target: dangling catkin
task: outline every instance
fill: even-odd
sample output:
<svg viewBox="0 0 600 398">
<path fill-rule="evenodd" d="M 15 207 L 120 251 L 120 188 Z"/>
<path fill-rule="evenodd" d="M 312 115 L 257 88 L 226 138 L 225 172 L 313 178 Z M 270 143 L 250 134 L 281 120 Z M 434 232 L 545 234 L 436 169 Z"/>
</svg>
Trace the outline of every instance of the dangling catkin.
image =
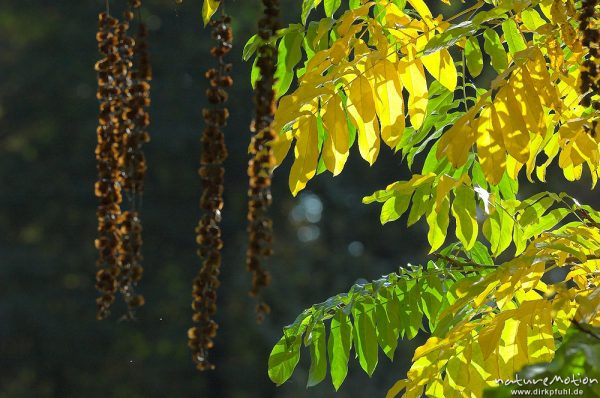
<svg viewBox="0 0 600 398">
<path fill-rule="evenodd" d="M 144 304 L 144 296 L 135 293 L 134 289 L 141 278 L 143 273 L 141 249 L 142 245 L 142 226 L 138 208 L 143 192 L 143 180 L 147 168 L 142 146 L 150 140 L 147 130 L 149 123 L 149 115 L 146 109 L 150 104 L 150 86 L 151 74 L 147 50 L 147 33 L 145 25 L 139 20 L 137 39 L 135 40 L 130 36 L 123 37 L 122 47 L 123 57 L 128 60 L 126 78 L 122 80 L 122 94 L 124 106 L 121 120 L 122 124 L 121 133 L 121 149 L 119 163 L 122 188 L 127 193 L 129 209 L 123 212 L 120 222 L 120 246 L 119 246 L 121 269 L 118 281 L 119 289 L 127 306 L 126 318 L 132 318 L 134 309 Z M 125 20 L 129 23 L 134 19 L 134 10 L 138 10 L 142 3 L 138 0 L 131 0 L 129 9 L 125 13 Z"/>
<path fill-rule="evenodd" d="M 142 277 L 141 234 L 142 228 L 137 207 L 143 190 L 143 179 L 146 169 L 146 162 L 140 146 L 150 139 L 146 129 L 149 123 L 149 117 L 146 109 L 150 103 L 149 94 L 151 73 L 148 59 L 145 27 L 140 23 L 137 43 L 128 33 L 135 9 L 140 7 L 140 0 L 131 0 L 122 23 L 106 13 L 101 13 L 97 38 L 99 51 L 104 57 L 94 65 L 98 75 L 98 98 L 100 102 L 99 126 L 97 130 L 98 142 L 96 152 L 98 175 L 95 192 L 100 201 L 98 209 L 98 237 L 95 242 L 99 255 L 96 287 L 102 295 L 97 299 L 99 320 L 105 318 L 110 314 L 109 308 L 114 301 L 116 291 L 121 292 L 128 309 L 126 317 L 133 317 L 133 309 L 145 303 L 143 296 L 134 294 L 134 288 Z M 122 191 L 128 193 L 128 210 L 121 212 L 123 205 Z"/>
<path fill-rule="evenodd" d="M 209 69 L 205 75 L 210 84 L 206 92 L 208 101 L 212 106 L 203 110 L 205 126 L 201 142 L 201 166 L 199 170 L 203 188 L 200 204 L 203 214 L 196 229 L 199 257 L 203 258 L 203 264 L 193 282 L 192 297 L 193 321 L 195 325 L 188 330 L 188 344 L 192 352 L 192 357 L 199 371 L 214 369 L 214 365 L 208 360 L 208 352 L 214 345 L 213 339 L 216 335 L 218 326 L 213 318 L 217 309 L 217 292 L 221 262 L 221 250 L 223 245 L 220 224 L 223 205 L 224 161 L 227 155 L 223 131 L 229 116 L 228 110 L 224 105 L 229 97 L 225 89 L 232 86 L 233 81 L 229 75 L 232 66 L 224 62 L 223 57 L 231 50 L 233 37 L 230 18 L 225 15 L 211 22 L 213 38 L 217 43 L 211 50 L 211 55 L 218 60 L 218 67 Z"/>
<path fill-rule="evenodd" d="M 270 42 L 271 38 L 275 35 L 278 28 L 279 7 L 277 0 L 263 0 L 264 14 L 258 24 L 258 35 L 263 41 L 257 51 L 257 65 L 260 71 L 260 76 L 256 84 L 255 95 L 256 114 L 252 129 L 255 133 L 251 140 L 250 151 L 252 157 L 249 162 L 248 171 L 250 182 L 249 190 L 248 233 L 249 245 L 247 250 L 246 261 L 247 268 L 252 274 L 252 287 L 250 294 L 254 297 L 259 297 L 262 289 L 270 283 L 271 276 L 263 267 L 261 262 L 272 254 L 272 221 L 267 214 L 270 205 L 272 201 L 271 190 L 271 179 L 274 160 L 270 143 L 276 136 L 276 132 L 271 128 L 275 111 L 275 97 L 274 88 L 277 57 L 277 50 Z M 269 306 L 259 298 L 256 307 L 257 321 L 261 322 L 270 311 Z"/>
<path fill-rule="evenodd" d="M 99 30 L 97 34 L 98 49 L 104 57 L 94 65 L 98 75 L 98 86 L 97 97 L 100 102 L 99 123 L 97 130 L 97 137 L 98 143 L 95 151 L 97 162 L 98 180 L 95 185 L 95 193 L 99 200 L 99 205 L 97 210 L 98 224 L 98 237 L 95 241 L 95 245 L 99 252 L 99 258 L 97 262 L 98 270 L 96 274 L 96 287 L 101 295 L 97 300 L 97 318 L 104 319 L 110 314 L 109 308 L 114 301 L 118 285 L 118 279 L 120 271 L 119 250 L 120 240 L 118 223 L 121 215 L 120 205 L 122 200 L 119 179 L 120 172 L 118 163 L 120 146 L 119 142 L 122 107 L 120 89 L 118 83 L 119 79 L 125 68 L 118 46 L 121 27 L 118 20 L 105 13 L 99 13 Z"/>
</svg>

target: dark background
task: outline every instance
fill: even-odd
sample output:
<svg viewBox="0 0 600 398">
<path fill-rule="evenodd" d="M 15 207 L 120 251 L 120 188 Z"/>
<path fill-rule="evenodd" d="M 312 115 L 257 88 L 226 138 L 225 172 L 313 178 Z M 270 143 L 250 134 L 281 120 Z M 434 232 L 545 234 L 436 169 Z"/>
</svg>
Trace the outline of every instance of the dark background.
<svg viewBox="0 0 600 398">
<path fill-rule="evenodd" d="M 291 322 L 302 309 L 347 289 L 359 278 L 374 279 L 408 262 L 419 264 L 427 253 L 424 222 L 406 231 L 404 220 L 381 227 L 376 206 L 361 205 L 361 197 L 409 174 L 406 166 L 386 146 L 372 169 L 354 150 L 343 174 L 333 179 L 330 174 L 319 176 L 295 199 L 286 188 L 290 158 L 275 173 L 274 190 L 275 256 L 267 263 L 274 280 L 266 295 L 274 313 L 261 325 L 255 325 L 253 301 L 247 295 L 251 280 L 245 269 L 246 166 L 252 103 L 248 64 L 241 61 L 242 44 L 253 34 L 260 9 L 257 1 L 227 0 L 236 35 L 235 49 L 229 58 L 234 64 L 235 83 L 229 105 L 232 117 L 225 134 L 230 153 L 227 163 L 224 220 L 224 257 L 217 320 L 221 326 L 212 355 L 217 371 L 198 374 L 191 360 L 185 333 L 191 324 L 191 281 L 201 263 L 196 256 L 194 228 L 199 216 L 199 139 L 203 126 L 201 110 L 206 104 L 204 71 L 211 66 L 209 31 L 201 26 L 201 0 L 186 0 L 179 6 L 172 0 L 144 0 L 143 15 L 151 30 L 150 45 L 153 70 L 150 142 L 145 148 L 149 165 L 143 207 L 145 274 L 139 289 L 147 299 L 135 322 L 117 322 L 119 307 L 108 321 L 96 321 L 94 280 L 96 253 L 93 244 L 96 232 L 94 185 L 96 175 L 94 154 L 97 108 L 93 65 L 98 58 L 95 40 L 98 12 L 103 9 L 103 1 L 60 1 L 2 0 L 0 7 L 0 259 L 0 397 L 328 397 L 334 395 L 329 379 L 316 388 L 306 389 L 308 351 L 303 350 L 303 358 L 290 382 L 277 389 L 267 378 L 267 357 L 285 325 Z M 372 380 L 351 360 L 349 375 L 336 397 L 381 397 L 395 381 L 405 375 L 415 343 L 401 342 L 393 364 L 380 354 L 380 364 Z M 282 1 L 286 23 L 299 21 L 300 1 Z M 125 1 L 110 1 L 116 8 Z"/>
</svg>

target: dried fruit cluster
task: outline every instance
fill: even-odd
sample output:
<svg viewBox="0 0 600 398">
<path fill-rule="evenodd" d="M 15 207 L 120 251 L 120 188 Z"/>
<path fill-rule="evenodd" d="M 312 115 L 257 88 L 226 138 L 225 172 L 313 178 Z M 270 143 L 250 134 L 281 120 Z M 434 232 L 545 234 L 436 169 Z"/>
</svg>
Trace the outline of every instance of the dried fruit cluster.
<svg viewBox="0 0 600 398">
<path fill-rule="evenodd" d="M 144 304 L 144 297 L 134 294 L 134 287 L 141 278 L 143 271 L 141 264 L 141 224 L 136 204 L 143 190 L 143 181 L 146 165 L 141 145 L 150 139 L 146 130 L 149 123 L 148 112 L 144 109 L 149 106 L 150 72 L 147 55 L 143 44 L 136 45 L 135 40 L 128 35 L 129 25 L 134 16 L 132 9 L 140 6 L 139 0 L 131 2 L 122 22 L 106 13 L 101 13 L 99 17 L 98 48 L 103 57 L 95 66 L 98 76 L 98 88 L 97 97 L 100 102 L 99 125 L 97 131 L 98 144 L 96 150 L 98 180 L 95 186 L 95 193 L 100 201 L 97 213 L 98 221 L 98 237 L 94 243 L 99 251 L 98 270 L 96 276 L 96 286 L 102 295 L 97 299 L 98 310 L 97 317 L 102 320 L 108 316 L 117 291 L 121 293 L 128 308 L 127 316 L 132 317 L 132 310 Z M 122 212 L 122 190 L 128 193 L 130 210 Z"/>
<path fill-rule="evenodd" d="M 214 346 L 213 339 L 216 335 L 218 326 L 213 318 L 217 309 L 217 292 L 221 262 L 221 250 L 223 245 L 220 224 L 223 205 L 224 163 L 227 156 L 227 151 L 222 130 L 226 125 L 229 114 L 228 109 L 224 106 L 228 98 L 226 89 L 232 86 L 233 81 L 229 75 L 231 65 L 224 62 L 223 57 L 231 50 L 233 37 L 230 17 L 224 16 L 211 22 L 213 38 L 217 43 L 211 50 L 211 55 L 217 59 L 219 67 L 210 69 L 205 73 L 210 85 L 206 92 L 208 101 L 212 106 L 203 110 L 203 116 L 206 124 L 201 141 L 201 166 L 199 170 L 203 188 L 200 204 L 203 214 L 196 229 L 199 256 L 203 259 L 203 264 L 193 282 L 192 300 L 193 321 L 196 325 L 188 330 L 188 344 L 192 352 L 192 357 L 198 369 L 202 371 L 214 369 L 214 365 L 208 361 L 208 350 Z"/>
<path fill-rule="evenodd" d="M 592 96 L 596 95 L 600 95 L 600 78 L 598 64 L 600 57 L 600 32 L 598 29 L 599 17 L 596 10 L 598 4 L 598 0 L 583 0 L 581 12 L 579 18 L 579 30 L 583 33 L 582 44 L 588 51 L 588 58 L 584 61 L 581 71 L 581 92 L 585 94 L 582 100 L 582 105 L 587 106 L 593 105 L 595 109 L 600 109 L 600 103 L 597 101 L 592 101 Z"/>
<path fill-rule="evenodd" d="M 263 43 L 257 50 L 257 65 L 260 71 L 260 77 L 256 83 L 255 98 L 256 114 L 252 129 L 255 133 L 250 144 L 250 150 L 252 157 L 249 163 L 248 172 L 250 178 L 249 197 L 248 227 L 249 243 L 246 259 L 247 269 L 253 274 L 252 288 L 250 292 L 252 296 L 259 296 L 261 290 L 270 283 L 270 274 L 261 266 L 261 261 L 272 254 L 272 221 L 267 214 L 268 209 L 272 201 L 271 190 L 271 179 L 274 162 L 273 154 L 270 145 L 271 141 L 276 137 L 276 132 L 271 128 L 275 111 L 275 97 L 274 88 L 277 57 L 277 50 L 269 41 L 275 35 L 278 28 L 279 5 L 277 0 L 263 0 L 264 14 L 258 24 L 258 34 Z M 262 321 L 270 311 L 269 306 L 259 299 L 256 309 L 258 322 Z"/>
</svg>

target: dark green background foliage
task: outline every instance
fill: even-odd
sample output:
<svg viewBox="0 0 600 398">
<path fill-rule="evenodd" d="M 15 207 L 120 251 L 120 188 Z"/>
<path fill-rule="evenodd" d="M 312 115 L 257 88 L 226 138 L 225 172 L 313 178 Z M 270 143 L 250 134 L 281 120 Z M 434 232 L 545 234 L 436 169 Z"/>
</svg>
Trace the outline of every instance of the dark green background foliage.
<svg viewBox="0 0 600 398">
<path fill-rule="evenodd" d="M 104 1 L 64 1 L 2 0 L 0 7 L 0 284 L 0 397 L 240 397 L 322 397 L 334 394 L 330 382 L 305 390 L 308 355 L 304 354 L 300 369 L 286 385 L 277 388 L 267 379 L 267 357 L 285 325 L 292 322 L 301 310 L 347 289 L 359 278 L 373 279 L 396 270 L 401 263 L 421 263 L 427 252 L 422 223 L 406 232 L 403 221 L 380 227 L 377 206 L 362 206 L 361 198 L 395 180 L 407 178 L 409 172 L 399 157 L 384 149 L 376 166 L 370 169 L 354 150 L 346 172 L 339 177 L 320 176 L 295 200 L 286 188 L 290 159 L 275 173 L 273 217 L 275 222 L 276 254 L 268 263 L 275 281 L 266 294 L 274 312 L 262 326 L 255 325 L 253 303 L 246 294 L 251 282 L 244 265 L 248 129 L 252 115 L 250 65 L 240 62 L 244 41 L 254 33 L 259 8 L 256 1 L 227 0 L 235 25 L 236 45 L 233 54 L 235 84 L 229 104 L 232 116 L 226 135 L 229 151 L 223 227 L 225 244 L 218 318 L 220 329 L 213 355 L 218 370 L 202 374 L 195 372 L 186 343 L 186 331 L 190 324 L 191 281 L 200 264 L 196 254 L 194 230 L 199 214 L 200 181 L 197 174 L 202 107 L 206 105 L 204 71 L 211 66 L 209 32 L 201 27 L 201 0 L 186 0 L 178 7 L 173 0 L 145 0 L 143 12 L 151 31 L 150 45 L 155 77 L 152 83 L 151 142 L 145 147 L 149 165 L 143 206 L 145 273 L 140 290 L 148 299 L 135 322 L 116 322 L 123 308 L 117 307 L 111 320 L 96 322 L 94 280 L 96 252 L 93 246 L 96 225 L 93 186 L 96 175 L 94 157 L 97 106 L 93 65 L 98 58 L 95 39 L 98 12 L 103 8 Z M 381 396 L 406 371 L 414 346 L 400 343 L 394 364 L 380 355 L 381 363 L 371 381 L 353 360 L 348 378 L 336 396 L 341 397 Z M 298 22 L 300 1 L 284 1 L 286 22 Z M 574 194 L 589 203 L 590 192 Z M 126 2 L 112 1 L 113 10 Z"/>
</svg>

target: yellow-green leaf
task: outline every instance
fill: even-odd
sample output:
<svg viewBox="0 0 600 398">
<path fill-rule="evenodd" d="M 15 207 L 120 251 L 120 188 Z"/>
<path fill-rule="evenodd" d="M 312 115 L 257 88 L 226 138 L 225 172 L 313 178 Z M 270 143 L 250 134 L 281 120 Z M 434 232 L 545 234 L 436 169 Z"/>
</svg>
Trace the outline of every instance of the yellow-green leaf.
<svg viewBox="0 0 600 398">
<path fill-rule="evenodd" d="M 310 352 L 311 364 L 308 377 L 307 387 L 313 386 L 321 382 L 326 376 L 327 367 L 326 350 L 326 341 L 325 328 L 322 322 L 318 322 L 311 331 L 312 342 L 310 346 Z"/>
<path fill-rule="evenodd" d="M 477 239 L 478 231 L 478 225 L 476 215 L 476 204 L 473 191 L 464 185 L 460 185 L 454 190 L 455 196 L 452 206 L 452 213 L 456 220 L 456 235 L 463 245 L 466 250 L 470 250 L 474 245 Z"/>
<path fill-rule="evenodd" d="M 470 73 L 473 77 L 477 77 L 481 72 L 483 68 L 483 58 L 480 47 L 478 41 L 476 37 L 469 37 L 466 43 L 464 51 L 465 51 L 466 63 L 468 69 Z"/>
<path fill-rule="evenodd" d="M 221 2 L 218 0 L 204 0 L 202 11 L 202 15 L 204 24 L 205 27 L 207 25 L 211 18 L 217 10 Z"/>
<path fill-rule="evenodd" d="M 328 353 L 332 383 L 337 391 L 346 377 L 348 370 L 349 355 L 352 344 L 352 333 L 353 327 L 348 316 L 343 311 L 338 310 L 331 321 L 330 330 L 330 334 L 328 342 Z"/>
<path fill-rule="evenodd" d="M 354 317 L 354 324 L 353 333 L 355 349 L 358 356 L 359 362 L 363 370 L 371 377 L 378 363 L 378 345 L 376 333 L 376 328 L 374 318 L 374 304 L 366 302 L 360 302 L 355 305 L 352 312 Z"/>
<path fill-rule="evenodd" d="M 493 29 L 488 28 L 484 32 L 484 48 L 490 57 L 492 66 L 498 73 L 502 73 L 506 69 L 508 65 L 508 60 L 506 52 L 498 35 Z"/>
<path fill-rule="evenodd" d="M 505 39 L 508 45 L 510 53 L 514 54 L 527 48 L 523 37 L 517 26 L 516 22 L 512 19 L 508 19 L 502 23 L 502 27 Z"/>
<path fill-rule="evenodd" d="M 430 252 L 431 253 L 438 249 L 444 242 L 446 238 L 447 229 L 449 224 L 449 201 L 448 197 L 445 197 L 441 204 L 439 211 L 436 211 L 434 206 L 426 217 L 429 226 L 428 237 L 428 241 L 431 247 Z"/>
</svg>

